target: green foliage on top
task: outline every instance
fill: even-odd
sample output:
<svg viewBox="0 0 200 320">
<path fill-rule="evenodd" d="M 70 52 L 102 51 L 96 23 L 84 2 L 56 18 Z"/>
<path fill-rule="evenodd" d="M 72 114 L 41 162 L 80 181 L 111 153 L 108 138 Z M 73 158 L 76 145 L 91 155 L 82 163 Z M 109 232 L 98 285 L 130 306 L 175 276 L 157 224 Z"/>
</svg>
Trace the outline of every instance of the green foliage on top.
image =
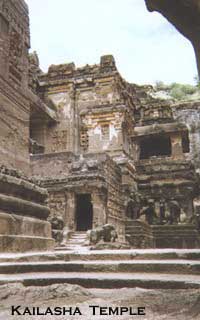
<svg viewBox="0 0 200 320">
<path fill-rule="evenodd" d="M 164 91 L 168 93 L 173 99 L 178 100 L 185 100 L 196 99 L 200 98 L 200 84 L 198 79 L 197 84 L 197 85 L 184 84 L 176 83 L 166 84 L 161 81 L 157 81 L 155 85 L 156 92 L 157 91 Z"/>
</svg>

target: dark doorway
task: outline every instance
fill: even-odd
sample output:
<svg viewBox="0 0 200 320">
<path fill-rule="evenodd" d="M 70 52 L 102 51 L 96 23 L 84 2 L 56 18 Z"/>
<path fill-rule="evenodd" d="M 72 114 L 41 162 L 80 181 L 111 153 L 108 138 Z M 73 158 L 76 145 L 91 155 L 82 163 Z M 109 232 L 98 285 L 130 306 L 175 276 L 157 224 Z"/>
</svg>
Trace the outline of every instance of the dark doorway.
<svg viewBox="0 0 200 320">
<path fill-rule="evenodd" d="M 171 156 L 171 142 L 170 137 L 162 135 L 158 135 L 160 136 L 154 136 L 145 138 L 141 141 L 140 148 L 141 150 L 140 155 L 140 159 L 148 159 L 154 156 Z"/>
<path fill-rule="evenodd" d="M 90 229 L 92 229 L 93 217 L 93 209 L 91 199 L 91 195 L 89 194 L 80 194 L 76 196 L 76 221 L 77 231 L 86 231 Z"/>
</svg>

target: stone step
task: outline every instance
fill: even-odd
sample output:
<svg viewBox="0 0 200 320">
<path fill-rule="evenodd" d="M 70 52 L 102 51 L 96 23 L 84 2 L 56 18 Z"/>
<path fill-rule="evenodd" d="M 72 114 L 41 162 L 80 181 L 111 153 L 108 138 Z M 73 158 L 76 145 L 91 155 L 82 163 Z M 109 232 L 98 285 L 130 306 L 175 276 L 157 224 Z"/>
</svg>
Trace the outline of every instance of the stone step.
<svg viewBox="0 0 200 320">
<path fill-rule="evenodd" d="M 69 244 L 64 247 L 63 246 L 59 247 L 56 247 L 55 250 L 57 252 L 61 252 L 62 254 L 64 249 L 67 252 L 72 253 L 76 253 L 81 251 L 83 254 L 83 252 L 87 252 L 88 250 L 89 249 L 85 246 L 83 245 L 85 244 L 80 245 L 76 244 L 72 244 L 68 243 Z"/>
<path fill-rule="evenodd" d="M 87 234 L 87 231 L 75 231 L 70 234 Z"/>
<path fill-rule="evenodd" d="M 73 239 L 74 240 L 83 240 L 87 238 L 82 236 L 81 237 L 75 236 L 71 237 L 67 240 L 69 241 Z"/>
<path fill-rule="evenodd" d="M 27 286 L 45 286 L 60 283 L 64 283 L 75 284 L 90 288 L 119 288 L 128 287 L 130 288 L 137 287 L 149 289 L 200 289 L 200 277 L 193 275 L 184 275 L 176 274 L 172 275 L 166 274 L 147 274 L 139 273 L 135 274 L 125 273 L 79 273 L 75 272 L 67 273 L 64 272 L 60 273 L 49 272 L 47 273 L 35 273 L 10 275 L 8 274 L 0 275 L 0 285 L 9 283 L 13 283 L 20 282 Z"/>
<path fill-rule="evenodd" d="M 77 240 L 71 239 L 71 240 L 66 243 L 68 244 L 83 244 L 85 240 Z"/>
<path fill-rule="evenodd" d="M 33 262 L 11 263 L 0 263 L 0 274 L 15 274 L 35 272 L 73 272 L 88 273 L 92 272 L 101 273 L 101 272 L 108 273 L 110 272 L 115 273 L 160 273 L 177 274 L 200 275 L 200 261 L 172 260 L 158 261 L 154 260 L 116 261 L 109 260 L 105 261 L 65 261 Z"/>
<path fill-rule="evenodd" d="M 85 242 L 87 238 L 86 232 L 75 232 L 71 234 L 69 239 L 68 240 L 66 245 L 65 248 L 61 247 L 57 247 L 56 250 L 57 251 L 65 249 L 66 250 L 75 251 L 80 250 L 83 245 L 84 247 Z"/>
<path fill-rule="evenodd" d="M 79 237 L 84 236 L 88 235 L 87 234 L 86 232 L 74 232 L 70 234 L 72 235 L 70 236 L 81 236 Z"/>
<path fill-rule="evenodd" d="M 85 237 L 71 237 L 68 241 L 68 242 L 73 241 L 83 241 L 87 238 Z"/>
<path fill-rule="evenodd" d="M 66 242 L 69 243 L 74 243 L 81 244 L 85 242 L 87 240 L 85 239 L 73 239 L 75 238 L 71 239 L 68 241 Z"/>
<path fill-rule="evenodd" d="M 75 233 L 71 234 L 71 235 L 67 242 L 67 246 L 69 244 L 82 244 L 86 241 L 87 235 L 86 237 L 86 233 Z"/>
<path fill-rule="evenodd" d="M 65 247 L 61 246 L 62 247 L 56 247 L 55 250 L 58 251 L 60 250 L 61 252 L 63 249 L 69 251 L 67 250 L 72 250 L 74 248 L 79 248 L 79 250 L 82 246 L 76 244 L 72 244 L 68 243 Z"/>
<path fill-rule="evenodd" d="M 80 251 L 80 246 L 76 245 L 71 245 L 69 244 L 65 249 L 68 251 L 72 252 L 76 252 Z M 58 252 L 63 250 L 63 246 L 61 249 L 61 247 L 57 247 L 56 250 Z"/>
<path fill-rule="evenodd" d="M 59 253 L 61 255 L 67 255 L 69 260 L 85 260 L 89 261 L 96 260 L 115 260 L 117 261 L 145 259 L 145 260 L 149 259 L 160 260 L 179 259 L 194 260 L 200 260 L 200 250 L 194 249 L 196 250 L 189 250 L 175 249 L 177 250 L 169 249 L 155 249 L 133 250 L 103 250 L 105 251 L 97 250 L 99 251 L 93 250 L 88 250 L 87 246 L 79 248 L 78 247 L 76 252 L 68 252 L 62 247 L 58 247 Z"/>
<path fill-rule="evenodd" d="M 83 234 L 78 235 L 80 234 L 73 234 L 69 237 L 72 238 L 86 238 L 87 236 Z"/>
<path fill-rule="evenodd" d="M 57 260 L 72 261 L 81 260 L 85 261 L 104 260 L 120 261 L 133 260 L 175 260 L 173 259 L 195 260 L 200 261 L 200 249 L 186 249 L 188 250 L 180 249 L 141 249 L 119 250 L 103 250 L 105 251 L 97 250 L 89 250 L 88 247 L 83 247 L 79 250 L 74 252 L 67 250 L 67 247 L 58 247 L 59 251 L 39 252 L 17 253 L 4 254 L 0 254 L 0 262 L 16 262 L 47 261 L 53 261 Z"/>
<path fill-rule="evenodd" d="M 68 241 L 68 242 L 73 241 L 78 241 L 76 242 L 82 241 L 82 242 L 86 240 L 85 236 L 83 239 L 83 237 L 81 238 L 76 237 L 78 238 L 75 237 L 71 237 Z"/>
</svg>

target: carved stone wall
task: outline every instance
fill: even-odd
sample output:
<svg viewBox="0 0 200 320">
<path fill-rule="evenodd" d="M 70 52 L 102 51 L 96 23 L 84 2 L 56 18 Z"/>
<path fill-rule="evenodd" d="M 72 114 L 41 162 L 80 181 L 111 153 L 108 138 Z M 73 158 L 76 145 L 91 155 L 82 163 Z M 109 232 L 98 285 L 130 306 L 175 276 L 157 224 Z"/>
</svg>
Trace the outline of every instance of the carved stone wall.
<svg viewBox="0 0 200 320">
<path fill-rule="evenodd" d="M 49 93 L 49 98 L 55 105 L 57 109 L 58 120 L 58 124 L 54 126 L 47 127 L 46 131 L 45 152 L 47 153 L 51 152 L 74 151 L 74 117 L 75 119 L 74 111 L 73 100 L 71 100 L 71 96 L 70 92 L 60 92 L 61 88 L 56 88 Z"/>
<path fill-rule="evenodd" d="M 85 115 L 81 114 L 81 119 L 82 129 L 81 133 L 87 131 L 87 148 L 85 145 L 85 150 L 88 152 L 99 152 L 99 150 L 108 151 L 114 154 L 116 152 L 122 149 L 123 141 L 123 125 L 122 127 L 124 117 L 123 110 L 110 110 L 109 113 L 106 109 L 96 113 L 91 112 Z"/>
<path fill-rule="evenodd" d="M 186 123 L 189 131 L 189 136 L 190 146 L 189 151 L 186 156 L 188 160 L 192 161 L 197 169 L 199 170 L 200 168 L 200 156 L 199 158 L 200 150 L 200 104 L 199 100 L 194 102 L 189 102 L 177 104 L 173 106 L 174 117 L 180 122 Z"/>
<path fill-rule="evenodd" d="M 0 252 L 17 252 L 47 250 L 54 248 L 54 242 L 51 236 L 51 226 L 47 219 L 50 212 L 46 205 L 47 194 L 46 190 L 40 188 L 26 177 L 30 175 L 29 142 L 30 106 L 33 98 L 37 100 L 36 96 L 32 96 L 28 88 L 28 50 L 30 46 L 29 41 L 29 25 L 28 8 L 26 4 L 23 0 L 0 0 L 0 138 L 0 241 Z"/>
<path fill-rule="evenodd" d="M 28 8 L 26 4 L 23 0 L 0 0 L 0 15 L 1 27 L 0 36 L 3 47 L 7 50 L 2 50 L 0 56 L 0 65 L 2 65 L 4 70 L 1 74 L 2 76 L 17 86 L 27 86 L 28 68 L 28 49 L 30 45 L 29 25 Z"/>
<path fill-rule="evenodd" d="M 125 232 L 125 217 L 124 196 L 122 190 L 123 190 L 122 183 L 122 173 L 120 167 L 111 159 L 106 163 L 104 168 L 108 186 L 107 203 L 107 221 L 115 226 L 119 236 L 119 240 L 124 240 Z"/>
<path fill-rule="evenodd" d="M 29 36 L 29 27 L 28 8 L 24 1 L 20 0 L 7 0 L 9 1 L 0 0 L 0 39 L 1 43 L 0 58 L 0 131 L 1 139 L 0 143 L 1 157 L 0 162 L 11 167 L 22 169 L 27 173 L 28 169 L 29 153 L 28 155 L 29 133 L 29 115 L 30 109 L 27 90 L 28 84 L 28 60 Z"/>
<path fill-rule="evenodd" d="M 45 154 L 32 155 L 31 158 L 31 168 L 33 176 L 37 177 L 40 179 L 54 179 L 58 179 L 67 177 L 69 174 L 70 168 L 73 161 L 75 161 L 75 157 L 72 153 L 61 152 L 63 153 L 55 153 Z M 48 171 L 47 169 L 48 166 Z"/>
<path fill-rule="evenodd" d="M 102 56 L 100 64 L 76 68 L 74 64 L 54 65 L 50 66 L 47 74 L 38 74 L 38 94 L 46 103 L 51 102 L 59 118 L 54 123 L 44 122 L 42 126 L 39 118 L 37 123 L 41 130 L 37 130 L 38 135 L 36 139 L 44 144 L 45 154 L 31 157 L 33 175 L 42 179 L 43 186 L 51 192 L 50 204 L 53 214 L 61 215 L 64 221 L 64 227 L 72 231 L 76 230 L 76 207 L 77 196 L 84 194 L 90 194 L 93 208 L 93 228 L 108 222 L 114 225 L 119 235 L 119 240 L 124 241 L 126 230 L 126 219 L 140 219 L 140 212 L 149 200 L 154 201 L 155 221 L 147 221 L 150 225 L 168 223 L 167 219 L 161 219 L 160 208 L 160 203 L 164 202 L 166 217 L 170 213 L 172 202 L 179 207 L 180 214 L 189 220 L 193 214 L 193 200 L 196 195 L 196 174 L 190 160 L 188 137 L 188 129 L 185 118 L 174 112 L 170 102 L 154 98 L 149 92 L 152 88 L 148 86 L 139 86 L 127 83 L 118 73 L 113 56 Z M 151 228 L 146 227 L 150 233 L 146 235 L 146 241 L 141 247 L 152 245 Z M 140 224 L 138 242 L 142 238 L 145 224 Z"/>
<path fill-rule="evenodd" d="M 46 126 L 45 143 L 45 153 L 66 151 L 86 153 L 106 151 L 117 154 L 125 152 L 129 152 L 128 136 L 133 126 L 133 112 L 129 112 L 134 108 L 134 104 L 129 86 L 120 76 L 115 65 L 114 57 L 110 56 L 102 56 L 99 65 L 87 66 L 77 69 L 73 63 L 64 65 L 50 66 L 48 73 L 39 76 L 39 84 L 38 92 L 45 101 L 49 100 L 53 102 L 57 111 L 58 117 L 58 122 L 53 126 Z"/>
<path fill-rule="evenodd" d="M 114 224 L 121 240 L 125 240 L 125 218 L 124 195 L 122 191 L 122 172 L 120 168 L 109 156 L 104 153 L 98 154 L 97 153 L 76 157 L 70 159 L 69 153 L 63 153 L 61 154 L 37 155 L 32 157 L 32 168 L 35 176 L 39 177 L 43 186 L 47 188 L 50 194 L 49 199 L 49 205 L 51 209 L 51 218 L 55 215 L 63 217 L 64 227 L 71 231 L 76 230 L 76 217 L 77 195 L 82 194 L 90 194 L 93 210 L 93 228 L 109 223 Z M 48 172 L 44 170 L 48 166 L 49 168 Z"/>
<path fill-rule="evenodd" d="M 27 108 L 29 107 L 20 103 L 16 103 L 13 96 L 7 97 L 8 90 L 11 95 L 13 90 L 9 90 L 8 86 L 5 95 L 0 93 L 0 133 L 1 137 L 0 142 L 0 150 L 1 154 L 0 163 L 8 166 L 12 168 L 17 168 L 22 170 L 27 174 L 29 170 L 29 156 L 28 152 L 29 148 L 29 114 Z M 3 91 L 1 87 L 0 88 L 1 92 Z M 0 85 L 1 86 L 1 80 Z"/>
</svg>

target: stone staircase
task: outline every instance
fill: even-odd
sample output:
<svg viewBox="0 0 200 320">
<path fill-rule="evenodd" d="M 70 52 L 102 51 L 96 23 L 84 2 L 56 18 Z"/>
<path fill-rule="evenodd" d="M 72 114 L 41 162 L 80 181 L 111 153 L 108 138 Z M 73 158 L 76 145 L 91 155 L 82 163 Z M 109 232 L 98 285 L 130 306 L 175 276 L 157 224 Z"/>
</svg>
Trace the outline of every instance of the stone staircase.
<svg viewBox="0 0 200 320">
<path fill-rule="evenodd" d="M 84 250 L 84 245 L 87 237 L 86 232 L 75 232 L 71 233 L 69 238 L 65 247 L 61 246 L 62 247 L 56 247 L 56 250 L 59 251 L 64 249 L 67 250 L 77 251 Z"/>
<path fill-rule="evenodd" d="M 89 251 L 91 250 L 77 251 L 73 249 L 39 253 L 30 253 L 14 255 L 0 255 L 0 284 L 20 282 L 27 286 L 43 286 L 58 283 L 64 283 L 77 284 L 85 287 L 94 288 L 111 288 L 138 287 L 152 289 L 158 288 L 163 289 L 175 289 L 200 288 L 200 249 L 193 250 L 171 249 L 119 250 Z M 71 238 L 71 245 L 78 247 L 85 236 L 79 237 L 75 234 Z M 80 241 L 76 241 L 78 237 Z"/>
</svg>

